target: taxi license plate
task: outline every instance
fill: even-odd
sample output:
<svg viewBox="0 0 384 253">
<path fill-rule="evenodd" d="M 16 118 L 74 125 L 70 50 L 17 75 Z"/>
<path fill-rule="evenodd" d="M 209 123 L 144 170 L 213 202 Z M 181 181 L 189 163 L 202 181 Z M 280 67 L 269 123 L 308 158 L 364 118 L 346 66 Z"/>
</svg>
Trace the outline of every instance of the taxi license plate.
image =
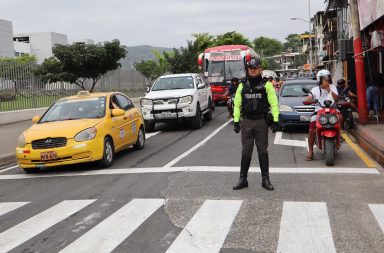
<svg viewBox="0 0 384 253">
<path fill-rule="evenodd" d="M 53 160 L 57 159 L 57 155 L 55 151 L 49 151 L 47 152 L 42 152 L 40 153 L 41 161 L 46 161 Z"/>
<path fill-rule="evenodd" d="M 310 121 L 310 118 L 312 117 L 308 116 L 300 116 L 300 121 Z"/>
<path fill-rule="evenodd" d="M 167 111 L 163 112 L 161 114 L 162 117 L 171 117 L 171 112 Z"/>
</svg>

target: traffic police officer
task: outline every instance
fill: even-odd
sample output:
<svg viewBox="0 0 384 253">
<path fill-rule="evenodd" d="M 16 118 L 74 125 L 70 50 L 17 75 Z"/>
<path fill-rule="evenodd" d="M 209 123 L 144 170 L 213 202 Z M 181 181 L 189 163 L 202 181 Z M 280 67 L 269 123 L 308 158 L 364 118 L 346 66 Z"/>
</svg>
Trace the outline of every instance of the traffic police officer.
<svg viewBox="0 0 384 253">
<path fill-rule="evenodd" d="M 261 172 L 262 178 L 262 187 L 269 191 L 274 189 L 269 179 L 269 171 L 268 142 L 268 134 L 267 115 L 270 110 L 273 117 L 273 122 L 271 126 L 273 132 L 277 132 L 279 113 L 277 97 L 272 82 L 263 83 L 261 61 L 259 58 L 252 58 L 247 64 L 247 76 L 245 82 L 239 84 L 236 94 L 234 104 L 234 132 L 239 133 L 241 129 L 242 155 L 240 173 L 240 178 L 238 184 L 233 187 L 233 191 L 248 187 L 247 176 L 251 161 L 254 143 L 256 144 Z M 240 127 L 240 114 L 244 116 Z"/>
</svg>

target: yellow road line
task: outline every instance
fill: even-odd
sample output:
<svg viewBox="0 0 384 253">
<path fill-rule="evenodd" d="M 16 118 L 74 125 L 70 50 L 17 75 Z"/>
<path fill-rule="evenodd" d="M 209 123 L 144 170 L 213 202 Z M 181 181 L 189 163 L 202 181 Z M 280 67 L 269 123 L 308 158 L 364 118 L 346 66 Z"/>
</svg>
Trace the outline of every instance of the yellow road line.
<svg viewBox="0 0 384 253">
<path fill-rule="evenodd" d="M 366 165 L 367 167 L 371 168 L 375 168 L 377 167 L 375 163 L 370 157 L 365 154 L 362 149 L 351 140 L 345 133 L 341 133 L 342 137 L 344 138 L 346 142 L 351 148 L 359 157 Z"/>
</svg>

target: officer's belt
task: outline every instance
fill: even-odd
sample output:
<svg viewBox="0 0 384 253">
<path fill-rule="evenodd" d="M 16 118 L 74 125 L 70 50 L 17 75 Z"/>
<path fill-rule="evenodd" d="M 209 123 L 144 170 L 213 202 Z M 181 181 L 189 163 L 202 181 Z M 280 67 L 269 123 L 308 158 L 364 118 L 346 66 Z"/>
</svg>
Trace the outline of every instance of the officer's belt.
<svg viewBox="0 0 384 253">
<path fill-rule="evenodd" d="M 253 114 L 249 115 L 244 115 L 243 117 L 250 120 L 255 120 L 264 119 L 267 117 L 263 114 Z"/>
</svg>

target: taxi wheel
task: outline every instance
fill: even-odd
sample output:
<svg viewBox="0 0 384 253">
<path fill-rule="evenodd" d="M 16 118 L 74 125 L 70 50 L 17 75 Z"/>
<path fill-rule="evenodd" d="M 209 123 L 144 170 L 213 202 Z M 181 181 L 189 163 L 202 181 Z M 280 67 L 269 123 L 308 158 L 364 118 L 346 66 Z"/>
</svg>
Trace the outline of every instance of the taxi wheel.
<svg viewBox="0 0 384 253">
<path fill-rule="evenodd" d="M 102 160 L 99 161 L 99 165 L 104 168 L 109 167 L 113 164 L 114 160 L 114 147 L 112 139 L 110 137 L 106 137 L 104 141 L 104 149 L 103 156 Z"/>
<path fill-rule="evenodd" d="M 138 134 L 137 141 L 134 145 L 134 149 L 139 150 L 143 149 L 145 144 L 145 134 L 142 126 L 141 126 L 139 131 Z"/>
<path fill-rule="evenodd" d="M 40 169 L 38 168 L 24 168 L 23 170 L 28 174 L 36 173 L 40 171 Z"/>
</svg>

